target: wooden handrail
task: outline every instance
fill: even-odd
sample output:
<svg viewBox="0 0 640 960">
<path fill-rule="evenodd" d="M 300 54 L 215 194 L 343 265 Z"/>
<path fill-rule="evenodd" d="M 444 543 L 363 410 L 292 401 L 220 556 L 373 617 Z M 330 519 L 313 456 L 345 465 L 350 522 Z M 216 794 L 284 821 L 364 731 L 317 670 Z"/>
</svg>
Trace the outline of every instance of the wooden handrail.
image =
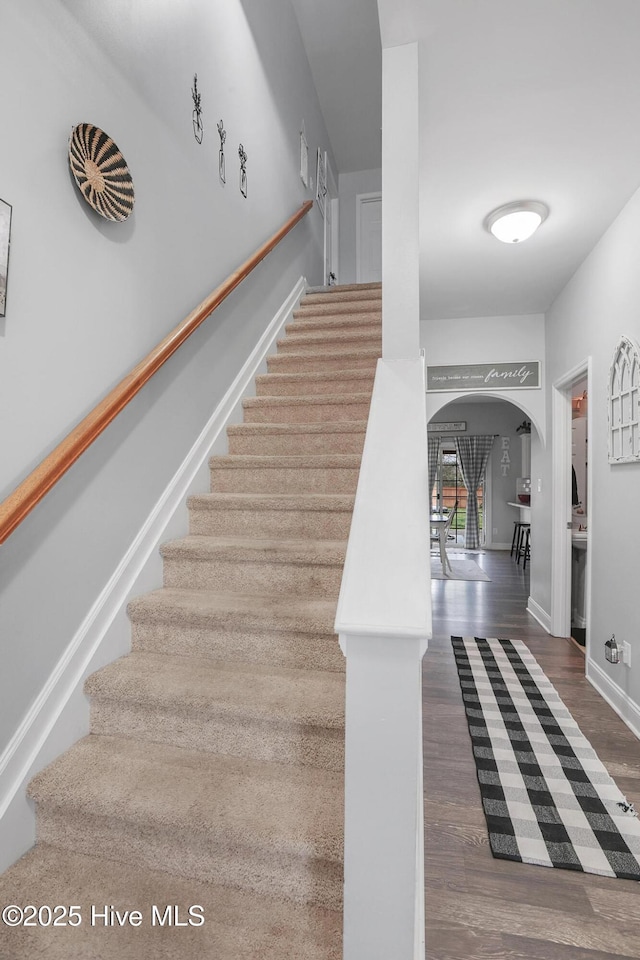
<svg viewBox="0 0 640 960">
<path fill-rule="evenodd" d="M 283 225 L 279 230 L 221 284 L 172 331 L 99 402 L 94 408 L 19 485 L 0 505 L 0 544 L 4 542 L 22 521 L 130 401 L 134 398 L 144 385 L 177 350 L 182 344 L 299 222 L 313 206 L 312 201 L 306 201 Z"/>
</svg>

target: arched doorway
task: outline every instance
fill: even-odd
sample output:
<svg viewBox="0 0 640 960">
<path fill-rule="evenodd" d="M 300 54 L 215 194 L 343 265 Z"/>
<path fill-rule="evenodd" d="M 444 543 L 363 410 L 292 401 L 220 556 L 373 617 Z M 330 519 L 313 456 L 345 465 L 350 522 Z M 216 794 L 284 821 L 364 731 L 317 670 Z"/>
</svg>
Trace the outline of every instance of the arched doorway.
<svg viewBox="0 0 640 960">
<path fill-rule="evenodd" d="M 463 530 L 465 523 L 466 490 L 461 482 L 461 473 L 458 462 L 456 436 L 493 436 L 494 442 L 489 455 L 482 485 L 478 492 L 479 518 L 482 548 L 496 550 L 511 549 L 515 521 L 521 519 L 525 509 L 530 523 L 530 506 L 518 499 L 518 493 L 526 497 L 526 487 L 519 488 L 517 481 L 527 477 L 530 489 L 531 468 L 530 450 L 531 430 L 537 435 L 537 428 L 525 407 L 504 395 L 482 393 L 460 396 L 453 399 L 442 397 L 442 402 L 431 415 L 429 422 L 430 449 L 435 449 L 434 438 L 439 437 L 438 454 L 439 461 L 432 496 L 432 507 L 450 507 L 454 499 L 458 499 L 461 509 L 453 532 L 457 547 L 464 548 Z"/>
<path fill-rule="evenodd" d="M 487 462 L 482 494 L 483 539 L 480 548 L 467 548 L 458 530 L 455 544 L 448 541 L 446 547 L 454 574 L 453 583 L 442 582 L 438 566 L 442 564 L 432 548 L 432 590 L 434 629 L 457 635 L 465 631 L 478 635 L 482 623 L 500 624 L 506 635 L 515 636 L 531 629 L 531 616 L 548 632 L 544 609 L 534 599 L 539 579 L 545 577 L 545 548 L 538 546 L 538 529 L 546 524 L 544 505 L 540 510 L 539 485 L 542 441 L 533 416 L 522 402 L 503 391 L 502 395 L 486 394 L 428 397 L 430 437 L 435 433 L 455 442 L 456 435 L 492 435 L 493 443 Z M 519 522 L 529 523 L 530 549 L 525 569 L 524 555 L 511 554 L 514 533 Z M 517 481 L 526 473 L 533 478 L 533 505 L 517 501 Z M 531 433 L 517 431 L 524 423 Z M 452 424 L 457 425 L 457 431 L 448 427 Z"/>
</svg>

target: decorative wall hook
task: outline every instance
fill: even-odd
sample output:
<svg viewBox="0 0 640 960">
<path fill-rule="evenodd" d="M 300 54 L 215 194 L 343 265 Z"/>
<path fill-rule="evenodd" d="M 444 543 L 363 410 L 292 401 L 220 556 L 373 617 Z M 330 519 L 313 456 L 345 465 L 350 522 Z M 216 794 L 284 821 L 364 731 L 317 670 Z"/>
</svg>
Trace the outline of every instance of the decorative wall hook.
<svg viewBox="0 0 640 960">
<path fill-rule="evenodd" d="M 227 134 L 224 128 L 223 120 L 222 119 L 218 122 L 217 127 L 220 139 L 219 160 L 219 177 L 222 183 L 226 183 L 225 162 L 224 145 L 226 140 Z"/>
<path fill-rule="evenodd" d="M 5 317 L 6 313 L 6 298 L 9 260 L 12 206 L 5 201 L 0 199 L 0 318 Z"/>
<path fill-rule="evenodd" d="M 197 74 L 195 74 L 192 90 L 191 90 L 194 107 L 192 113 L 192 119 L 194 134 L 196 141 L 201 145 L 203 138 L 203 125 L 202 118 L 201 95 L 197 88 Z"/>
<path fill-rule="evenodd" d="M 240 160 L 240 191 L 245 198 L 247 198 L 247 177 L 246 170 L 247 154 L 242 144 L 240 144 L 238 152 Z"/>
<path fill-rule="evenodd" d="M 305 187 L 308 187 L 309 183 L 308 170 L 308 146 L 305 133 L 305 125 L 303 119 L 302 124 L 302 128 L 300 132 L 300 177 Z"/>
</svg>

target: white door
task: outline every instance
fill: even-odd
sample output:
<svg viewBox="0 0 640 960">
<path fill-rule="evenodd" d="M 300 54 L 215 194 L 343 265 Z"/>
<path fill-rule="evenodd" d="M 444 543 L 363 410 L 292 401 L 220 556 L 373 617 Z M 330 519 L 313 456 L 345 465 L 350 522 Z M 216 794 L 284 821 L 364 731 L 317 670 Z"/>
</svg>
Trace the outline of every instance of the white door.
<svg viewBox="0 0 640 960">
<path fill-rule="evenodd" d="M 381 193 L 358 195 L 356 199 L 357 209 L 356 232 L 356 279 L 358 283 L 380 282 L 382 278 L 382 208 Z"/>
</svg>

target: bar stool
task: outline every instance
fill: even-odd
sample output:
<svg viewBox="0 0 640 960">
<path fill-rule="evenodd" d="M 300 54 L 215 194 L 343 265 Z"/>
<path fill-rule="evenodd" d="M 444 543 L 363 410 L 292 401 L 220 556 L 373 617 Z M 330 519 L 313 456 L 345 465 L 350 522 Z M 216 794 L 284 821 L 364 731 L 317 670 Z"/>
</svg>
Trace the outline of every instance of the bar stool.
<svg viewBox="0 0 640 960">
<path fill-rule="evenodd" d="M 527 563 L 530 559 L 530 528 L 526 530 L 525 539 L 525 543 L 523 549 L 524 553 L 523 566 L 523 570 L 526 570 Z"/>
<path fill-rule="evenodd" d="M 513 557 L 515 551 L 517 560 L 523 528 L 530 525 L 528 523 L 521 521 L 514 521 L 514 529 L 511 547 L 510 556 Z"/>
<path fill-rule="evenodd" d="M 516 551 L 516 561 L 519 566 L 520 562 L 520 559 L 523 558 L 523 570 L 526 569 L 527 562 L 530 558 L 530 523 L 522 523 L 520 529 Z"/>
</svg>

